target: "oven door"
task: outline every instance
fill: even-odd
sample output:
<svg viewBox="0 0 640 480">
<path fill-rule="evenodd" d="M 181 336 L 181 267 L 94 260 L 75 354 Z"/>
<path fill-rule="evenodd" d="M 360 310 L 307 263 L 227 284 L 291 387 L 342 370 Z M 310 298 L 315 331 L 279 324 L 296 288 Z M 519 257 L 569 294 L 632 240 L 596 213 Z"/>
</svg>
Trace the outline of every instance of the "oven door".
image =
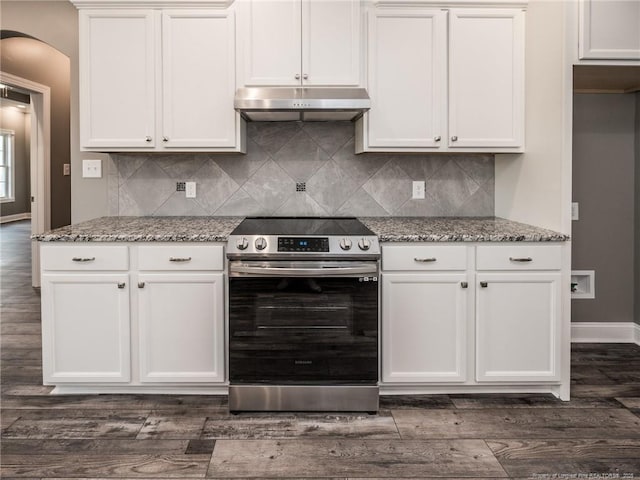
<svg viewBox="0 0 640 480">
<path fill-rule="evenodd" d="M 376 385 L 378 377 L 378 262 L 316 261 L 291 262 L 287 261 L 232 261 L 229 265 L 229 369 L 231 384 L 321 385 Z"/>
</svg>

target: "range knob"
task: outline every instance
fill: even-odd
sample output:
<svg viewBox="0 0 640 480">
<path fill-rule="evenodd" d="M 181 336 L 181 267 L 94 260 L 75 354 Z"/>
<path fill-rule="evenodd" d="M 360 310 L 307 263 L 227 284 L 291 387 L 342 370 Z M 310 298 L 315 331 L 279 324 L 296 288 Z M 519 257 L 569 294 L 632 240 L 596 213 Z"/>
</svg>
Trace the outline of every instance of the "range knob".
<svg viewBox="0 0 640 480">
<path fill-rule="evenodd" d="M 367 250 L 370 248 L 371 244 L 370 240 L 369 240 L 365 238 L 361 238 L 358 243 L 358 247 L 362 250 L 366 251 Z"/>
<path fill-rule="evenodd" d="M 263 250 L 266 248 L 267 244 L 267 242 L 265 238 L 263 237 L 258 237 L 255 241 L 255 248 L 258 250 Z"/>
<path fill-rule="evenodd" d="M 246 237 L 242 237 L 242 238 L 237 240 L 236 245 L 237 249 L 240 250 L 246 250 L 248 247 L 249 243 Z"/>
<path fill-rule="evenodd" d="M 342 250 L 350 250 L 352 246 L 352 242 L 351 239 L 345 237 L 340 240 L 339 245 Z"/>
</svg>

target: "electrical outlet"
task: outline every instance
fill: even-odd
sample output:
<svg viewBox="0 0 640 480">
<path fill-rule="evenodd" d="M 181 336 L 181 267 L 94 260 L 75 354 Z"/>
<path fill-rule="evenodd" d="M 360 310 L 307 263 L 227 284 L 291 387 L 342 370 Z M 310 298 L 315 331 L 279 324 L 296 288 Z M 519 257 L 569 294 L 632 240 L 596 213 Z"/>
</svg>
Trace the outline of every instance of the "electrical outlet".
<svg viewBox="0 0 640 480">
<path fill-rule="evenodd" d="M 413 181 L 412 194 L 412 198 L 415 199 L 424 199 L 425 197 L 425 181 Z"/>
<path fill-rule="evenodd" d="M 64 165 L 63 163 L 63 176 L 69 176 L 70 174 L 70 165 L 69 163 L 65 163 Z"/>
<path fill-rule="evenodd" d="M 575 221 L 579 220 L 579 203 L 577 202 L 572 202 L 571 207 L 571 221 Z"/>
<path fill-rule="evenodd" d="M 99 159 L 83 159 L 82 162 L 82 178 L 102 178 L 102 161 Z"/>
<path fill-rule="evenodd" d="M 186 198 L 196 198 L 196 182 L 187 182 L 185 183 L 186 189 Z"/>
</svg>

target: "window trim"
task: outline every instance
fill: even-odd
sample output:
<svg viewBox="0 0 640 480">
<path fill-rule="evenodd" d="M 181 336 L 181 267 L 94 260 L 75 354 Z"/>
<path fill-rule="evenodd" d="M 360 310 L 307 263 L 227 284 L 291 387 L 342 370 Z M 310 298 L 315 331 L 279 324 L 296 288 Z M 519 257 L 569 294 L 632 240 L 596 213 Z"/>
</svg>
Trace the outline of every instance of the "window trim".
<svg viewBox="0 0 640 480">
<path fill-rule="evenodd" d="M 8 197 L 0 198 L 0 203 L 10 203 L 15 202 L 15 130 L 0 129 L 0 136 L 3 137 L 1 141 L 5 142 L 4 149 L 9 148 L 9 153 L 10 155 L 7 163 L 7 167 L 9 171 L 8 179 L 9 193 Z M 10 141 L 4 139 L 9 137 Z"/>
</svg>

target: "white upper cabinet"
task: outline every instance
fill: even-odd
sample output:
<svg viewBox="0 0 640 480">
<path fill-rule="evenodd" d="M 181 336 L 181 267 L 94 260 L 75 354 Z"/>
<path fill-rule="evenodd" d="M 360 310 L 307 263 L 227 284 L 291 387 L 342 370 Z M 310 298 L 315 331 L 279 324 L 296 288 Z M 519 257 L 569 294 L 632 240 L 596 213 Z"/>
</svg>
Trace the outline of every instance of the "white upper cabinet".
<svg viewBox="0 0 640 480">
<path fill-rule="evenodd" d="M 361 48 L 360 43 L 361 28 L 360 2 L 352 0 L 302 0 L 302 82 L 306 85 L 360 85 Z"/>
<path fill-rule="evenodd" d="M 233 147 L 235 143 L 235 126 L 236 114 L 233 107 L 233 99 L 235 91 L 235 46 L 234 13 L 227 11 L 163 11 L 162 18 L 163 47 L 162 52 L 162 103 L 163 109 L 162 122 L 162 140 L 167 148 L 194 147 Z"/>
<path fill-rule="evenodd" d="M 370 12 L 369 25 L 369 93 L 372 99 L 372 107 L 368 116 L 368 138 L 370 147 L 416 147 L 439 148 L 445 131 L 444 118 L 446 107 L 446 11 L 431 9 L 394 9 Z"/>
<path fill-rule="evenodd" d="M 360 85 L 361 47 L 360 43 L 361 28 L 360 2 L 355 0 L 248 0 L 238 5 L 239 14 L 242 18 L 238 38 L 244 58 L 241 63 L 243 82 L 245 86 L 286 86 L 309 85 L 317 86 Z"/>
<path fill-rule="evenodd" d="M 81 147 L 86 150 L 119 151 L 210 150 L 241 151 L 241 120 L 232 107 L 235 88 L 235 12 L 225 9 L 192 10 L 121 10 L 80 10 L 80 29 Z"/>
<path fill-rule="evenodd" d="M 116 147 L 135 148 L 150 148 L 154 147 L 155 121 L 155 63 L 156 25 L 154 12 L 150 10 L 139 11 L 135 10 L 119 11 L 82 11 L 79 18 L 80 52 L 80 104 L 81 146 L 87 149 Z"/>
<path fill-rule="evenodd" d="M 454 9 L 450 14 L 449 87 L 449 146 L 454 147 L 518 147 L 523 144 L 524 130 L 524 11 L 516 9 Z"/>
<path fill-rule="evenodd" d="M 525 12 L 519 8 L 451 8 L 383 6 L 371 10 L 368 19 L 368 53 L 367 84 L 371 100 L 371 109 L 359 123 L 357 151 L 398 151 L 403 152 L 436 151 L 521 152 L 524 145 L 524 35 Z"/>
<path fill-rule="evenodd" d="M 579 7 L 579 58 L 583 60 L 640 60 L 640 2 L 631 0 L 580 0 Z"/>
</svg>

